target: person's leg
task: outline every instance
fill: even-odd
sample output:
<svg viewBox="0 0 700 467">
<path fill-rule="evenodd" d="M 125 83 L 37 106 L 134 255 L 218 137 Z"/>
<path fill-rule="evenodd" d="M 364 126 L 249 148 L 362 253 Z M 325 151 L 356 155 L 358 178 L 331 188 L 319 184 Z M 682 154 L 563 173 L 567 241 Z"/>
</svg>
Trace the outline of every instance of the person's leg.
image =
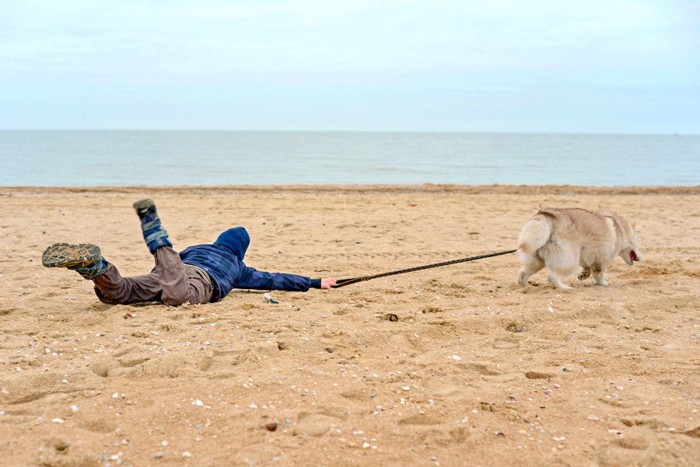
<svg viewBox="0 0 700 467">
<path fill-rule="evenodd" d="M 90 244 L 78 244 L 58 243 L 47 247 L 42 256 L 42 264 L 47 267 L 59 267 L 75 270 L 84 278 L 93 281 L 95 292 L 100 301 L 107 304 L 127 304 L 154 301 L 161 301 L 169 305 L 179 305 L 186 302 L 193 303 L 206 303 L 210 301 L 213 291 L 212 281 L 206 272 L 193 266 L 182 264 L 178 254 L 170 247 L 160 247 L 154 254 L 156 265 L 155 271 L 149 274 L 132 277 L 122 277 L 117 267 L 102 257 L 98 246 Z"/>
<path fill-rule="evenodd" d="M 105 272 L 99 276 L 93 279 L 95 293 L 100 301 L 107 304 L 126 304 L 156 301 L 160 301 L 161 290 L 157 275 L 154 273 L 138 276 L 124 278 L 113 264 L 107 262 L 107 266 Z"/>
<path fill-rule="evenodd" d="M 209 303 L 214 295 L 214 285 L 213 281 L 207 272 L 195 266 L 185 264 L 185 270 L 188 277 L 189 289 L 189 294 L 188 303 L 195 304 Z"/>
<path fill-rule="evenodd" d="M 212 298 L 212 285 L 211 280 L 206 272 L 200 270 L 201 274 L 192 270 L 191 266 L 183 264 L 178 253 L 173 248 L 166 231 L 162 226 L 154 202 L 148 198 L 134 202 L 134 207 L 140 219 L 143 235 L 150 252 L 155 256 L 155 272 L 161 290 L 160 300 L 165 304 L 176 306 L 186 302 L 193 303 L 207 303 Z"/>
<path fill-rule="evenodd" d="M 160 247 L 154 253 L 156 263 L 155 274 L 161 290 L 161 301 L 169 305 L 176 306 L 187 302 L 192 304 L 207 303 L 212 299 L 213 285 L 208 273 L 194 266 L 183 264 L 178 253 L 169 247 Z"/>
<path fill-rule="evenodd" d="M 125 304 L 158 300 L 160 296 L 160 287 L 156 274 L 151 274 L 129 278 L 123 278 L 115 266 L 104 259 L 98 246 L 91 244 L 79 244 L 57 243 L 47 247 L 42 256 L 42 264 L 47 267 L 60 267 L 75 270 L 84 278 L 93 281 L 95 285 L 95 292 L 102 303 L 113 304 Z"/>
<path fill-rule="evenodd" d="M 155 260 L 155 273 L 161 292 L 160 298 L 162 302 L 169 305 L 176 306 L 186 302 L 188 298 L 188 282 L 184 267 L 177 252 L 173 250 L 167 231 L 163 228 L 154 203 L 151 199 L 142 199 L 132 204 L 140 220 L 144 240 Z"/>
<path fill-rule="evenodd" d="M 155 274 L 161 290 L 161 301 L 166 304 L 173 306 L 181 305 L 189 300 L 189 283 L 185 268 L 180 258 L 178 253 L 168 246 L 157 248 L 153 253 L 155 260 Z"/>
</svg>

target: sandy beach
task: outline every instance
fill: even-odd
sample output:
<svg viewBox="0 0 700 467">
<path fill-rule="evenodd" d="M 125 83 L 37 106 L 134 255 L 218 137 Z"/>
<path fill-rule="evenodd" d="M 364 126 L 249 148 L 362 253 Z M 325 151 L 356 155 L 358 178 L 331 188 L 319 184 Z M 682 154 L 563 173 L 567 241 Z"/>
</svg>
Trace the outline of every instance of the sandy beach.
<svg viewBox="0 0 700 467">
<path fill-rule="evenodd" d="M 0 464 L 57 466 L 156 465 L 427 465 L 699 465 L 700 437 L 700 187 L 619 188 L 420 185 L 393 186 L 98 188 L 76 189 L 0 188 Z M 172 308 L 163 305 L 107 306 L 97 300 L 90 284 L 71 271 L 43 268 L 40 255 L 46 246 L 59 241 L 96 243 L 125 276 L 147 273 L 154 263 L 143 242 L 132 202 L 142 197 L 153 197 L 176 249 L 213 241 L 223 229 L 243 224 L 253 237 L 245 262 L 256 269 L 341 278 L 376 273 L 515 248 L 520 227 L 540 206 L 607 208 L 636 221 L 644 260 L 630 268 L 619 258 L 608 272 L 608 288 L 568 278 L 573 290 L 554 290 L 541 271 L 527 288 L 514 285 L 520 264 L 514 254 L 370 281 L 330 291 L 272 292 L 277 304 L 268 303 L 262 293 L 236 290 L 219 303 Z"/>
</svg>

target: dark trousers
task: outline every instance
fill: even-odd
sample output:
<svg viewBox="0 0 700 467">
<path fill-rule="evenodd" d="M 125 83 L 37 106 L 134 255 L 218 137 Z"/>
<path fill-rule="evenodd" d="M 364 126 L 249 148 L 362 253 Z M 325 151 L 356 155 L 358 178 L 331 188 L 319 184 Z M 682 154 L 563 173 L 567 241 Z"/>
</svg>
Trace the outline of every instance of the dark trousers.
<svg viewBox="0 0 700 467">
<path fill-rule="evenodd" d="M 132 277 L 122 277 L 118 270 L 113 264 L 109 263 L 105 273 L 94 279 L 95 292 L 100 301 L 107 304 L 127 304 L 141 302 L 160 301 L 168 305 L 176 306 L 188 302 L 192 304 L 207 303 L 211 300 L 214 286 L 208 273 L 200 268 L 182 263 L 178 253 L 168 246 L 157 249 L 154 254 L 155 262 L 155 269 L 153 273 Z"/>
</svg>

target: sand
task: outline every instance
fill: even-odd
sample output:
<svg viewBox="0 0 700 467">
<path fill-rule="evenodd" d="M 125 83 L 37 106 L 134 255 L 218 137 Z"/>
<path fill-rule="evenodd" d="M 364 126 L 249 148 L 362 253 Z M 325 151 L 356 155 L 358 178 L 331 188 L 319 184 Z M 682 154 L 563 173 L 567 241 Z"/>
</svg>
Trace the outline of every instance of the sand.
<svg viewBox="0 0 700 467">
<path fill-rule="evenodd" d="M 700 458 L 700 188 L 468 187 L 426 185 L 390 187 L 367 186 L 53 189 L 0 188 L 0 465 L 456 465 L 697 465 Z M 268 303 L 262 293 L 236 291 L 220 303 L 172 308 L 163 305 L 109 306 L 98 303 L 90 284 L 71 271 L 41 267 L 41 251 L 53 241 L 94 242 L 125 275 L 142 274 L 153 266 L 130 204 L 143 196 L 153 197 L 176 248 L 211 242 L 222 229 L 244 224 L 253 238 L 246 262 L 257 269 L 346 278 L 514 248 L 520 227 L 541 206 L 609 208 L 637 221 L 644 261 L 630 268 L 619 258 L 609 271 L 607 288 L 569 278 L 573 290 L 552 290 L 541 271 L 527 288 L 514 285 L 519 265 L 514 254 L 370 281 L 330 291 L 272 292 L 279 304 Z"/>
</svg>

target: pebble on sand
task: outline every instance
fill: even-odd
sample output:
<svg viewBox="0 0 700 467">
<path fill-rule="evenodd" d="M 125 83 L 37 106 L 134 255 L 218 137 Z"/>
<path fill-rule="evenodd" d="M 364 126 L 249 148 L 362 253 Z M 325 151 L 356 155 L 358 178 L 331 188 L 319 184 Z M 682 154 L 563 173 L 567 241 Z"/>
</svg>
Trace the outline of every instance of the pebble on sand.
<svg viewBox="0 0 700 467">
<path fill-rule="evenodd" d="M 276 422 L 270 422 L 265 424 L 265 428 L 269 431 L 273 432 L 277 430 L 278 426 L 278 423 Z"/>
</svg>

